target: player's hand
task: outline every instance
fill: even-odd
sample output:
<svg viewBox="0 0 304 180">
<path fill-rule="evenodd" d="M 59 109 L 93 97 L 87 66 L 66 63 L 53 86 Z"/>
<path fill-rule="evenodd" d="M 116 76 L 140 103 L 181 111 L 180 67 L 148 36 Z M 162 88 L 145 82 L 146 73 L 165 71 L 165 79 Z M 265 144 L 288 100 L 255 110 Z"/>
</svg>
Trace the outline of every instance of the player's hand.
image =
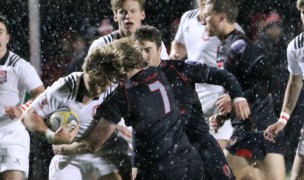
<svg viewBox="0 0 304 180">
<path fill-rule="evenodd" d="M 216 104 L 216 105 L 219 110 L 220 114 L 223 114 L 224 115 L 228 113 L 232 110 L 232 102 L 230 96 L 228 94 L 224 94 L 220 96 L 219 96 L 218 100 Z"/>
<path fill-rule="evenodd" d="M 62 150 L 64 145 L 52 145 L 53 151 L 55 155 L 63 154 L 63 151 Z"/>
<path fill-rule="evenodd" d="M 134 167 L 132 167 L 132 180 L 135 180 L 137 176 L 138 170 L 138 168 Z"/>
<path fill-rule="evenodd" d="M 8 106 L 10 107 L 5 107 L 5 112 L 9 117 L 10 118 L 12 119 L 19 118 L 21 117 L 22 113 L 21 109 L 17 108 L 19 107 L 12 106 Z"/>
<path fill-rule="evenodd" d="M 235 116 L 243 120 L 245 120 L 249 118 L 251 111 L 250 113 L 250 108 L 248 103 L 247 100 L 243 100 L 239 101 L 233 104 L 233 108 Z"/>
<path fill-rule="evenodd" d="M 214 131 L 216 133 L 217 133 L 219 128 L 222 127 L 225 122 L 225 121 L 229 119 L 229 117 L 225 115 L 214 114 L 214 115 L 209 118 L 209 123 L 210 129 Z"/>
<path fill-rule="evenodd" d="M 177 51 L 172 50 L 169 55 L 170 59 L 175 60 L 179 60 L 180 58 L 179 52 L 178 54 Z"/>
<path fill-rule="evenodd" d="M 77 123 L 77 125 L 73 123 L 68 123 L 68 124 L 61 126 L 55 133 L 55 139 L 54 144 L 67 144 L 71 143 L 74 138 L 77 134 L 79 130 L 79 126 Z"/>
<path fill-rule="evenodd" d="M 121 134 L 124 138 L 125 139 L 129 142 L 131 143 L 132 141 L 132 133 L 128 128 L 128 127 L 120 125 L 117 125 L 117 129 Z"/>
<path fill-rule="evenodd" d="M 283 130 L 286 124 L 285 124 L 281 122 L 277 122 L 271 125 L 265 130 L 264 135 L 265 139 L 270 141 L 274 143 L 275 143 L 274 137 L 275 138 L 277 134 Z"/>
</svg>

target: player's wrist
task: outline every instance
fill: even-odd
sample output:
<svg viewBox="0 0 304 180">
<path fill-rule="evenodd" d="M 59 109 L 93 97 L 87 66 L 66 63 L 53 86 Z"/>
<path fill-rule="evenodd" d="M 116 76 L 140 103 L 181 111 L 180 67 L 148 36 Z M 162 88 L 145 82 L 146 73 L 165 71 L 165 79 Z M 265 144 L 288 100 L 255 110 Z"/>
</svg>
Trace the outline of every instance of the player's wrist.
<svg viewBox="0 0 304 180">
<path fill-rule="evenodd" d="M 28 101 L 20 106 L 18 108 L 23 112 L 27 110 L 30 106 L 32 103 L 32 101 L 28 100 L 30 101 Z"/>
<path fill-rule="evenodd" d="M 55 132 L 51 131 L 53 130 L 47 129 L 45 132 L 45 137 L 46 139 L 49 143 L 54 144 L 55 140 Z"/>
<path fill-rule="evenodd" d="M 284 123 L 282 124 L 286 125 L 290 117 L 290 114 L 289 114 L 285 112 L 281 112 L 280 117 L 278 121 L 279 122 Z"/>
</svg>

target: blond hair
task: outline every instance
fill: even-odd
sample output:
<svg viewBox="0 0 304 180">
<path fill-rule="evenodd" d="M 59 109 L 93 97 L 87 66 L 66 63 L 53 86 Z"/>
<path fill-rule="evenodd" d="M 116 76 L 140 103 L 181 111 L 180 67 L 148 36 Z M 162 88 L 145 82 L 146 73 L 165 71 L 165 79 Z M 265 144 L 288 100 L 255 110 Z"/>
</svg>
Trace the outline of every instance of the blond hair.
<svg viewBox="0 0 304 180">
<path fill-rule="evenodd" d="M 112 11 L 113 11 L 115 15 L 120 8 L 121 10 L 123 6 L 123 2 L 124 3 L 128 0 L 111 0 Z M 145 6 L 146 2 L 145 0 L 133 0 L 136 1 L 139 3 L 141 11 L 144 11 L 145 10 Z"/>
<path fill-rule="evenodd" d="M 302 8 L 304 7 L 304 0 L 297 0 L 297 7 L 300 11 L 301 9 Z"/>
</svg>

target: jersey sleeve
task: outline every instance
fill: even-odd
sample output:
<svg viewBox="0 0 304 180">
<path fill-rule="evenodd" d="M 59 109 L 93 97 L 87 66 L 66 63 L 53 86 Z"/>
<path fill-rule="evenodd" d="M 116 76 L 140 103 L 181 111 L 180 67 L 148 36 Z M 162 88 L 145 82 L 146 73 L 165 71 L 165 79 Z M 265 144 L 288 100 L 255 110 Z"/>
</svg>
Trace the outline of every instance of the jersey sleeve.
<svg viewBox="0 0 304 180">
<path fill-rule="evenodd" d="M 161 54 L 161 58 L 162 60 L 166 60 L 170 59 L 168 54 L 167 51 L 167 50 L 163 42 L 162 42 L 161 46 L 162 46 Z"/>
<path fill-rule="evenodd" d="M 97 39 L 93 41 L 93 42 L 90 47 L 88 51 L 88 55 L 89 54 L 95 49 L 107 43 L 105 42 L 104 38 L 105 37 L 101 37 Z"/>
<path fill-rule="evenodd" d="M 30 63 L 25 61 L 26 60 L 22 60 L 23 61 L 19 61 L 21 62 L 17 64 L 17 69 L 20 83 L 24 85 L 25 89 L 30 92 L 31 91 L 40 86 L 43 85 L 43 84 L 36 70 Z"/>
<path fill-rule="evenodd" d="M 188 13 L 189 15 L 190 11 L 188 11 L 182 15 L 179 26 L 178 27 L 177 32 L 176 32 L 174 40 L 180 43 L 185 44 L 185 42 L 183 34 L 183 29 L 187 15 Z"/>
<path fill-rule="evenodd" d="M 294 45 L 294 40 L 290 42 L 287 49 L 287 57 L 288 65 L 288 69 L 290 73 L 290 74 L 295 75 L 299 75 L 303 74 L 303 73 L 298 63 L 298 59 L 301 58 L 299 54 L 297 54 L 297 52 L 294 48 L 294 47 L 293 43 Z"/>
<path fill-rule="evenodd" d="M 114 124 L 118 124 L 123 116 L 121 110 L 121 104 L 125 102 L 123 99 L 119 98 L 119 95 L 121 98 L 118 91 L 115 91 L 109 95 L 104 101 L 102 104 L 100 104 L 96 111 L 95 117 L 93 118 L 98 120 L 102 117 L 106 119 L 108 121 Z"/>
<path fill-rule="evenodd" d="M 50 87 L 49 87 L 34 100 L 32 104 L 32 108 L 36 111 L 38 115 L 44 118 L 46 117 L 58 109 L 64 106 L 66 99 L 64 95 L 60 95 L 60 91 L 64 86 L 64 78 L 60 78 L 58 81 L 54 82 L 54 84 Z"/>
</svg>

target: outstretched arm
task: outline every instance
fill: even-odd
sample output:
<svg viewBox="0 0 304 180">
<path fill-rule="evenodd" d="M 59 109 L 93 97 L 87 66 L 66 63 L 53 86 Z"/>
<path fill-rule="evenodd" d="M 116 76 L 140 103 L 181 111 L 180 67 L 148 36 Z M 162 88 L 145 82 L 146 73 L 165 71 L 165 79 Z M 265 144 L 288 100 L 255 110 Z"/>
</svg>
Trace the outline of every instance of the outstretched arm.
<svg viewBox="0 0 304 180">
<path fill-rule="evenodd" d="M 301 75 L 290 75 L 288 83 L 286 88 L 282 110 L 279 120 L 275 123 L 269 126 L 266 130 L 264 134 L 265 138 L 270 141 L 274 142 L 274 137 L 281 131 L 282 131 L 285 126 L 286 125 L 290 115 L 295 107 L 298 100 L 298 98 L 302 88 L 302 80 L 303 76 Z"/>
<path fill-rule="evenodd" d="M 171 43 L 171 45 L 170 56 L 169 54 L 170 59 L 176 60 L 180 60 L 184 58 L 187 54 L 185 45 L 176 41 L 177 40 L 173 40 Z"/>
<path fill-rule="evenodd" d="M 112 134 L 116 128 L 116 125 L 113 124 L 106 120 L 105 118 L 101 117 L 101 118 L 94 128 L 88 136 L 78 141 L 74 142 L 70 144 L 58 145 L 53 145 L 53 150 L 55 154 L 63 154 L 67 155 L 76 154 L 93 153 L 99 151 L 104 143 L 107 141 Z"/>
</svg>

